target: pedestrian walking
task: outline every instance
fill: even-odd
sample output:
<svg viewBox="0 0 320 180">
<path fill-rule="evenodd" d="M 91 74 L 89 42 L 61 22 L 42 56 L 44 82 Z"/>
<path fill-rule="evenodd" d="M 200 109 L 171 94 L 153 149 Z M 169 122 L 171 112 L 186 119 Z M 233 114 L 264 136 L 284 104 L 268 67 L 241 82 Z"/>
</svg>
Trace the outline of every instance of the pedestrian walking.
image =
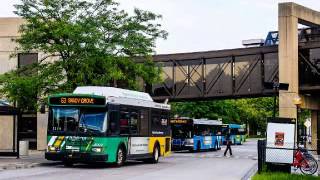
<svg viewBox="0 0 320 180">
<path fill-rule="evenodd" d="M 226 145 L 227 145 L 226 149 L 224 153 L 224 155 L 225 157 L 229 149 L 229 153 L 231 157 L 232 156 L 232 152 L 231 145 L 232 141 L 231 143 L 230 132 L 230 130 L 226 135 L 225 140 L 226 138 Z"/>
</svg>

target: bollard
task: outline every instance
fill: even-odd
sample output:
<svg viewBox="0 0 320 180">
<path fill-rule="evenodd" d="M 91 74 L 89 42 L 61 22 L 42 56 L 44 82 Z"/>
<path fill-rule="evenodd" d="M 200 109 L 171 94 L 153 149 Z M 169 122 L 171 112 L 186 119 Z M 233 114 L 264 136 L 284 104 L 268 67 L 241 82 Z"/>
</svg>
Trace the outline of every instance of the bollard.
<svg viewBox="0 0 320 180">
<path fill-rule="evenodd" d="M 265 142 L 266 144 L 265 140 L 258 140 L 257 144 L 258 156 L 258 173 L 260 174 L 263 168 L 263 166 L 265 162 Z"/>
<path fill-rule="evenodd" d="M 23 141 L 19 141 L 19 147 L 20 145 L 19 150 L 19 156 L 28 156 L 29 154 L 29 141 L 25 140 L 21 140 Z"/>
</svg>

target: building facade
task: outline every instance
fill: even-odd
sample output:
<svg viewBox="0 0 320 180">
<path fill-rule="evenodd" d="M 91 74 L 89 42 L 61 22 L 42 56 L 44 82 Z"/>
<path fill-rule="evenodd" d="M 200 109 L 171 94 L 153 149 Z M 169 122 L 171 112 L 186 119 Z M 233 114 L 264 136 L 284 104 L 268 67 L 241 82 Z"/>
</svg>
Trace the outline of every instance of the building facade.
<svg viewBox="0 0 320 180">
<path fill-rule="evenodd" d="M 34 63 L 38 61 L 40 55 L 37 53 L 19 53 L 16 51 L 17 43 L 13 40 L 19 37 L 19 26 L 25 22 L 22 18 L 16 17 L 9 17 L 7 18 L 0 18 L 0 74 L 2 74 L 23 66 Z M 47 118 L 47 114 L 40 114 L 35 111 L 29 113 L 23 114 L 17 118 L 17 123 L 18 125 L 16 129 L 17 135 L 14 137 L 18 137 L 20 141 L 21 140 L 28 140 L 30 148 L 33 149 L 44 150 L 46 147 L 46 134 Z M 12 146 L 11 144 L 13 135 L 12 128 L 12 119 L 4 116 L 0 116 L 0 134 L 8 134 L 11 136 L 9 138 L 5 136 L 1 136 L 0 145 L 0 149 L 6 149 Z M 10 133 L 6 132 L 10 129 Z M 16 54 L 16 57 L 11 55 Z"/>
</svg>

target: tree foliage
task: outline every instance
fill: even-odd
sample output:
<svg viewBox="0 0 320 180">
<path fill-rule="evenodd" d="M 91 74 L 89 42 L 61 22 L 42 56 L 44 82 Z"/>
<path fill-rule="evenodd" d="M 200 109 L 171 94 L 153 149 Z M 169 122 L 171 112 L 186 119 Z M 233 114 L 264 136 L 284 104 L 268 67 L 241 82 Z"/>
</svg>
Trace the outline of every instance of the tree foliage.
<svg viewBox="0 0 320 180">
<path fill-rule="evenodd" d="M 137 78 L 142 79 L 147 83 L 153 83 L 159 80 L 160 69 L 151 61 L 151 54 L 154 52 L 155 42 L 158 38 L 167 38 L 167 32 L 161 29 L 161 25 L 157 23 L 161 16 L 148 11 L 135 9 L 131 16 L 127 12 L 118 9 L 119 4 L 111 0 L 22 0 L 20 4 L 15 5 L 16 9 L 15 13 L 25 19 L 26 23 L 20 27 L 20 32 L 21 36 L 15 40 L 19 45 L 16 50 L 16 54 L 20 52 L 41 52 L 44 54 L 37 65 L 33 66 L 27 66 L 34 71 L 38 69 L 39 73 L 29 73 L 28 76 L 20 77 L 18 71 L 11 71 L 2 77 L 2 94 L 6 96 L 11 100 L 18 99 L 11 97 L 13 92 L 18 92 L 18 88 L 23 92 L 34 90 L 41 92 L 47 89 L 58 91 L 72 91 L 76 86 L 83 85 L 106 85 L 113 86 L 116 81 L 118 86 L 134 89 L 138 87 Z M 59 81 L 47 81 L 50 83 L 40 83 L 36 84 L 31 82 L 41 79 L 41 74 L 46 74 L 50 80 L 57 75 L 61 76 Z M 138 63 L 132 60 L 137 56 L 144 57 L 145 61 Z M 55 68 L 54 70 L 45 72 L 46 69 L 39 68 L 43 66 Z M 34 98 L 37 93 L 33 91 L 32 95 L 28 93 L 23 96 Z M 26 78 L 30 83 L 23 82 Z"/>
<path fill-rule="evenodd" d="M 266 127 L 266 118 L 272 116 L 273 110 L 273 98 L 253 98 L 251 99 L 241 99 L 225 100 L 207 101 L 185 102 L 176 102 L 172 103 L 172 109 L 174 115 L 184 116 L 198 118 L 202 118 L 215 119 L 222 118 L 223 123 L 230 123 L 249 124 L 255 126 L 255 128 L 264 131 Z"/>
<path fill-rule="evenodd" d="M 53 86 L 58 86 L 63 76 L 59 72 L 61 71 L 59 66 L 56 64 L 50 64 L 46 63 L 44 64 L 34 64 L 22 67 L 16 70 L 11 71 L 0 76 L 0 82 L 1 86 L 0 91 L 1 95 L 5 97 L 11 102 L 18 102 L 16 107 L 23 111 L 32 111 L 37 109 L 37 102 L 43 102 L 44 98 L 47 94 L 55 91 L 58 87 Z M 52 74 L 57 74 L 53 77 Z"/>
<path fill-rule="evenodd" d="M 267 123 L 267 118 L 273 116 L 274 101 L 273 97 L 263 97 L 259 98 L 241 99 L 224 100 L 206 101 L 184 102 L 171 102 L 172 114 L 177 115 L 181 117 L 206 118 L 211 119 L 216 119 L 221 118 L 224 123 L 230 123 L 249 124 L 251 128 L 257 131 L 265 132 Z M 304 123 L 306 119 L 311 117 L 311 111 L 306 109 L 302 109 L 298 111 L 299 115 L 299 123 L 301 127 L 304 127 L 303 123 Z M 278 117 L 278 104 L 277 102 L 276 107 L 276 117 Z"/>
</svg>

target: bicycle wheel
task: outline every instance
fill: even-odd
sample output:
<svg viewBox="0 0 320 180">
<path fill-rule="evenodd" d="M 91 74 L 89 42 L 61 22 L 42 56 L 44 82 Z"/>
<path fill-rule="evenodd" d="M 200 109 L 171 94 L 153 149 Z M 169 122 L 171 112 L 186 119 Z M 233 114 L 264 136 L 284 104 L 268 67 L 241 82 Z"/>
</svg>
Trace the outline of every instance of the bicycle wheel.
<svg viewBox="0 0 320 180">
<path fill-rule="evenodd" d="M 300 169 L 303 174 L 306 174 L 311 175 L 317 172 L 318 167 L 318 163 L 317 162 L 313 157 L 308 156 L 306 157 L 305 157 L 303 161 L 301 163 Z"/>
</svg>

